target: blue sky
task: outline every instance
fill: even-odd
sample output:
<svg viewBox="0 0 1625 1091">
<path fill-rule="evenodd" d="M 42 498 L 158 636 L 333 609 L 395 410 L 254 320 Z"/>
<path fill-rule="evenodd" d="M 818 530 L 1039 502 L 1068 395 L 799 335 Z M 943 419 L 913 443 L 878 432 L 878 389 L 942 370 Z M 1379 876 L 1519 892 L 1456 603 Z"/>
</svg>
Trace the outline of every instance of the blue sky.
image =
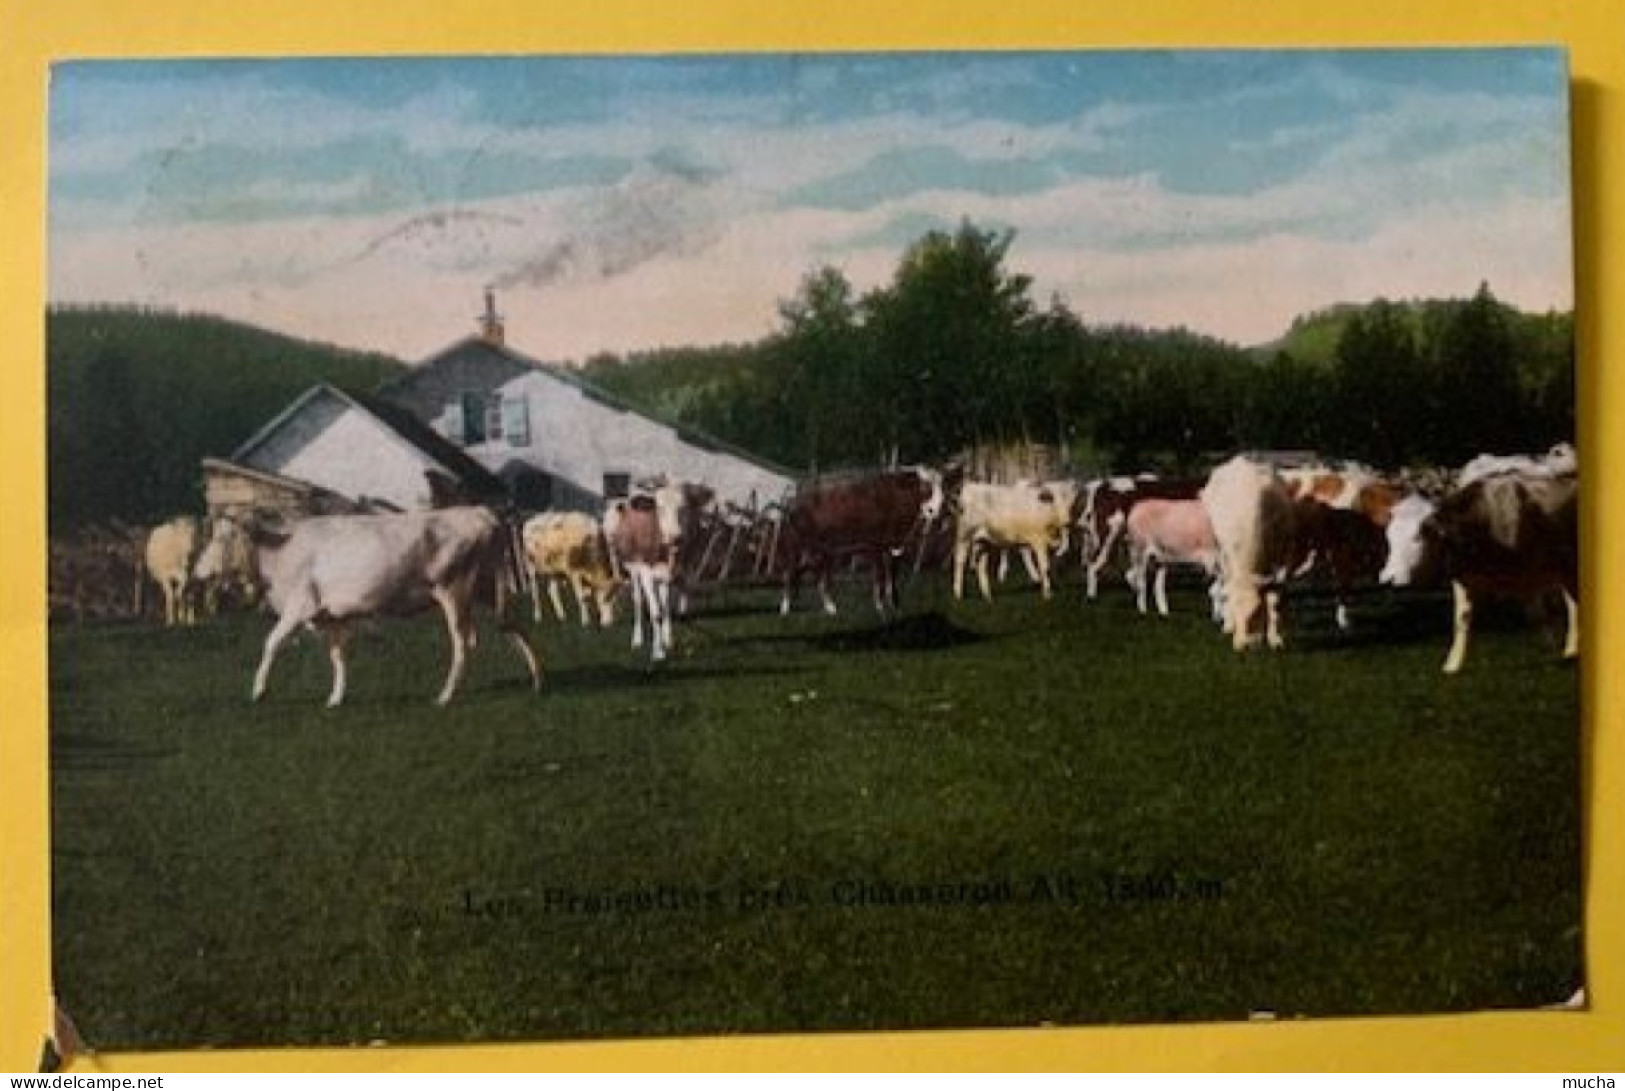
<svg viewBox="0 0 1625 1091">
<path fill-rule="evenodd" d="M 484 284 L 497 284 L 514 341 L 537 356 L 579 358 L 594 351 L 754 338 L 774 327 L 776 306 L 817 263 L 837 264 L 862 289 L 885 282 L 908 241 L 964 219 L 1017 232 L 1010 263 L 1090 320 L 1185 326 L 1244 342 L 1271 339 L 1300 311 L 1346 299 L 1469 294 L 1484 280 L 1503 298 L 1533 308 L 1571 306 L 1565 57 L 1549 50 L 938 54 L 140 62 L 79 62 L 54 69 L 51 105 L 51 297 L 57 301 L 134 301 L 210 310 L 307 336 L 420 357 L 465 333 Z"/>
</svg>

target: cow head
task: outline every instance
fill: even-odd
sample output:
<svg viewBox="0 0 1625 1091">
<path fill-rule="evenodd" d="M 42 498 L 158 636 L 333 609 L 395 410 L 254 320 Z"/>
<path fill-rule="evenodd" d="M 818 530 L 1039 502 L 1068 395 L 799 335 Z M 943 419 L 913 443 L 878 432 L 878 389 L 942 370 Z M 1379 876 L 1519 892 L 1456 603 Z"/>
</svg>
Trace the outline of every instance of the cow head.
<svg viewBox="0 0 1625 1091">
<path fill-rule="evenodd" d="M 207 588 L 211 598 L 224 589 L 247 602 L 256 601 L 262 589 L 258 565 L 254 528 L 258 525 L 256 516 L 250 515 L 241 520 L 228 516 L 219 516 L 212 521 L 208 541 L 198 555 L 192 567 L 192 579 Z"/>
<path fill-rule="evenodd" d="M 920 519 L 926 523 L 933 523 L 942 515 L 947 503 L 947 493 L 944 487 L 944 474 L 926 466 L 916 466 L 914 470 L 926 494 L 920 505 Z"/>
<path fill-rule="evenodd" d="M 1419 495 L 1412 494 L 1394 505 L 1386 531 L 1388 556 L 1379 576 L 1380 582 L 1386 585 L 1402 587 L 1421 582 L 1428 575 L 1426 562 L 1428 554 L 1437 552 L 1436 546 L 1429 541 L 1438 534 L 1437 525 L 1431 518 L 1437 509 L 1433 503 Z"/>
</svg>

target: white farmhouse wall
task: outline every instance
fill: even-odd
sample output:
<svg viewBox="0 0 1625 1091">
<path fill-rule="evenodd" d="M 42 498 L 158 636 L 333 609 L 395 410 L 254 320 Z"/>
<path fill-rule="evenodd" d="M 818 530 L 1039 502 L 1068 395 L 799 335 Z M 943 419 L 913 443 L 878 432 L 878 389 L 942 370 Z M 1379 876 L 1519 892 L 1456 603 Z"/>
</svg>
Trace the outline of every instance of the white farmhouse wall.
<svg viewBox="0 0 1625 1091">
<path fill-rule="evenodd" d="M 426 508 L 431 504 L 424 470 L 430 465 L 424 457 L 378 424 L 376 420 L 352 406 L 340 406 L 335 399 L 327 399 L 320 411 L 303 413 L 299 421 L 254 453 L 250 461 L 254 467 L 322 486 L 354 499 L 381 499 L 404 509 Z"/>
<path fill-rule="evenodd" d="M 582 390 L 540 371 L 513 380 L 500 388 L 503 398 L 525 398 L 529 417 L 529 445 L 513 445 L 502 439 L 466 448 L 468 453 L 493 471 L 517 459 L 599 494 L 606 474 L 629 473 L 633 480 L 663 474 L 674 480 L 702 482 L 712 487 L 720 499 L 740 504 L 761 504 L 780 499 L 795 485 L 791 478 L 726 451 L 709 449 L 684 441 L 675 428 L 594 399 Z"/>
</svg>

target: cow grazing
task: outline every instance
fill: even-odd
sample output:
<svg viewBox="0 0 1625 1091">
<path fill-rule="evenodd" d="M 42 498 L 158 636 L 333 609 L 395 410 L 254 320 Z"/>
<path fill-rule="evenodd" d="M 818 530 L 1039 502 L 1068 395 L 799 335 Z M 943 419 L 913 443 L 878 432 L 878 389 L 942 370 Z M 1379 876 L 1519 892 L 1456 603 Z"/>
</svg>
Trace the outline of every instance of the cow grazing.
<svg viewBox="0 0 1625 1091">
<path fill-rule="evenodd" d="M 1255 644 L 1261 631 L 1271 649 L 1284 646 L 1279 623 L 1280 585 L 1299 562 L 1293 503 L 1280 477 L 1268 467 L 1238 456 L 1213 470 L 1199 497 L 1210 517 L 1219 547 L 1224 583 L 1226 626 L 1236 650 L 1245 650 Z"/>
<path fill-rule="evenodd" d="M 1553 590 L 1561 591 L 1567 608 L 1567 632 L 1563 652 L 1565 659 L 1578 657 L 1578 481 L 1574 475 L 1511 473 L 1479 478 L 1445 497 L 1434 507 L 1422 499 L 1398 511 L 1389 529 L 1391 551 L 1381 578 L 1395 587 L 1449 580 L 1454 600 L 1454 637 L 1442 670 L 1454 674 L 1462 669 L 1467 654 L 1474 602 L 1488 596 L 1501 595 L 1528 599 Z"/>
<path fill-rule="evenodd" d="M 373 616 L 406 615 L 439 606 L 451 640 L 451 665 L 436 702 L 443 706 L 452 699 L 465 673 L 467 652 L 475 643 L 475 605 L 482 600 L 493 605 L 503 631 L 526 663 L 534 689 L 540 687 L 542 665 L 532 645 L 508 617 L 507 596 L 517 588 L 517 548 L 511 528 L 493 512 L 483 507 L 458 507 L 405 513 L 337 515 L 311 518 L 276 530 L 252 520 L 221 525 L 248 538 L 254 567 L 277 621 L 267 639 L 253 683 L 252 699 L 262 699 L 278 649 L 302 625 L 319 633 L 326 642 L 334 674 L 327 707 L 339 706 L 346 693 L 346 646 L 356 621 Z M 222 548 L 229 546 L 218 532 L 213 540 Z"/>
<path fill-rule="evenodd" d="M 1052 553 L 1064 545 L 1072 504 L 1047 486 L 1028 484 L 1005 485 L 966 483 L 960 488 L 955 526 L 954 570 L 953 587 L 956 598 L 962 598 L 965 567 L 974 562 L 983 599 L 992 600 L 988 566 L 989 553 L 993 550 L 1018 549 L 1030 565 L 1046 599 L 1051 597 L 1050 566 Z"/>
<path fill-rule="evenodd" d="M 607 628 L 614 622 L 614 598 L 622 582 L 615 569 L 606 537 L 598 520 L 580 512 L 546 512 L 525 521 L 522 536 L 526 558 L 534 585 L 532 598 L 533 620 L 541 620 L 541 591 L 544 586 L 558 620 L 566 619 L 561 587 L 568 584 L 574 596 L 583 628 L 595 623 Z"/>
<path fill-rule="evenodd" d="M 681 590 L 686 546 L 690 545 L 696 523 L 715 500 L 711 489 L 703 485 L 658 483 L 611 507 L 605 518 L 605 530 L 613 556 L 626 573 L 630 585 L 634 609 L 633 648 L 643 647 L 646 616 L 649 629 L 652 661 L 664 661 L 673 645 L 672 617 L 674 584 Z"/>
<path fill-rule="evenodd" d="M 211 613 L 217 609 L 223 595 L 229 594 L 236 602 L 253 603 L 261 590 L 253 562 L 251 545 L 246 535 L 239 533 L 230 518 L 220 517 L 211 522 L 209 539 L 198 554 L 192 569 L 192 581 L 201 591 L 206 607 Z"/>
<path fill-rule="evenodd" d="M 1336 600 L 1336 619 L 1338 628 L 1346 632 L 1352 627 L 1348 606 L 1356 589 L 1376 582 L 1387 559 L 1388 545 L 1384 530 L 1372 517 L 1356 507 L 1334 507 L 1307 497 L 1300 497 L 1293 504 L 1292 530 L 1294 537 L 1293 575 L 1320 573 L 1332 587 Z M 1383 518 L 1391 518 L 1392 504 L 1383 509 Z"/>
<path fill-rule="evenodd" d="M 920 466 L 880 472 L 858 477 L 819 481 L 805 485 L 789 503 L 777 545 L 778 564 L 785 580 L 780 612 L 788 615 L 804 572 L 815 573 L 826 613 L 834 614 L 837 608 L 827 589 L 831 568 L 837 560 L 862 557 L 872 565 L 874 577 L 873 591 L 876 608 L 883 616 L 898 609 L 896 560 L 911 550 L 923 552 L 926 541 L 958 484 L 958 470 L 941 473 Z"/>
<path fill-rule="evenodd" d="M 203 543 L 198 520 L 191 516 L 179 516 L 156 527 L 149 533 L 144 550 L 144 561 L 147 573 L 163 592 L 166 625 L 193 625 L 196 621 L 196 598 L 192 575 L 194 561 L 199 554 Z"/>
<path fill-rule="evenodd" d="M 1158 611 L 1163 617 L 1169 615 L 1166 587 L 1167 572 L 1171 565 L 1191 565 L 1200 568 L 1210 579 L 1210 596 L 1215 621 L 1223 621 L 1223 607 L 1219 547 L 1207 509 L 1198 500 L 1169 500 L 1146 498 L 1128 510 L 1126 530 L 1130 556 L 1129 582 L 1135 589 L 1138 609 L 1143 614 L 1148 612 L 1148 594 L 1153 583 Z"/>
</svg>

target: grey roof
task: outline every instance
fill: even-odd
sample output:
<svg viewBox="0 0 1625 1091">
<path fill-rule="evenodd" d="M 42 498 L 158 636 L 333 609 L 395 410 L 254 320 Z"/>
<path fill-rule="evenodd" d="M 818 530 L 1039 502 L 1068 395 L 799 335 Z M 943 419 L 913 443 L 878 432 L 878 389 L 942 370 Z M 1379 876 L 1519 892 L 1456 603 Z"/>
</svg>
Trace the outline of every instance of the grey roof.
<svg viewBox="0 0 1625 1091">
<path fill-rule="evenodd" d="M 506 498 L 506 489 L 501 480 L 414 415 L 400 407 L 376 397 L 348 393 L 330 384 L 320 383 L 310 388 L 233 452 L 231 462 L 245 464 L 254 452 L 318 398 L 335 398 L 361 412 L 458 482 L 474 496 L 484 499 L 499 500 Z"/>
<path fill-rule="evenodd" d="M 801 476 L 799 471 L 780 465 L 708 433 L 631 402 L 589 381 L 571 369 L 536 359 L 505 345 L 496 345 L 478 336 L 469 336 L 425 359 L 408 374 L 390 380 L 378 389 L 377 396 L 408 407 L 420 413 L 427 411 L 411 404 L 411 396 L 403 396 L 410 385 L 424 382 L 426 370 L 449 364 L 468 364 L 481 358 L 494 363 L 505 364 L 514 369 L 506 382 L 528 373 L 538 372 L 576 389 L 589 398 L 616 410 L 637 415 L 672 429 L 682 441 L 696 447 L 729 455 L 778 475 L 793 479 Z"/>
</svg>

